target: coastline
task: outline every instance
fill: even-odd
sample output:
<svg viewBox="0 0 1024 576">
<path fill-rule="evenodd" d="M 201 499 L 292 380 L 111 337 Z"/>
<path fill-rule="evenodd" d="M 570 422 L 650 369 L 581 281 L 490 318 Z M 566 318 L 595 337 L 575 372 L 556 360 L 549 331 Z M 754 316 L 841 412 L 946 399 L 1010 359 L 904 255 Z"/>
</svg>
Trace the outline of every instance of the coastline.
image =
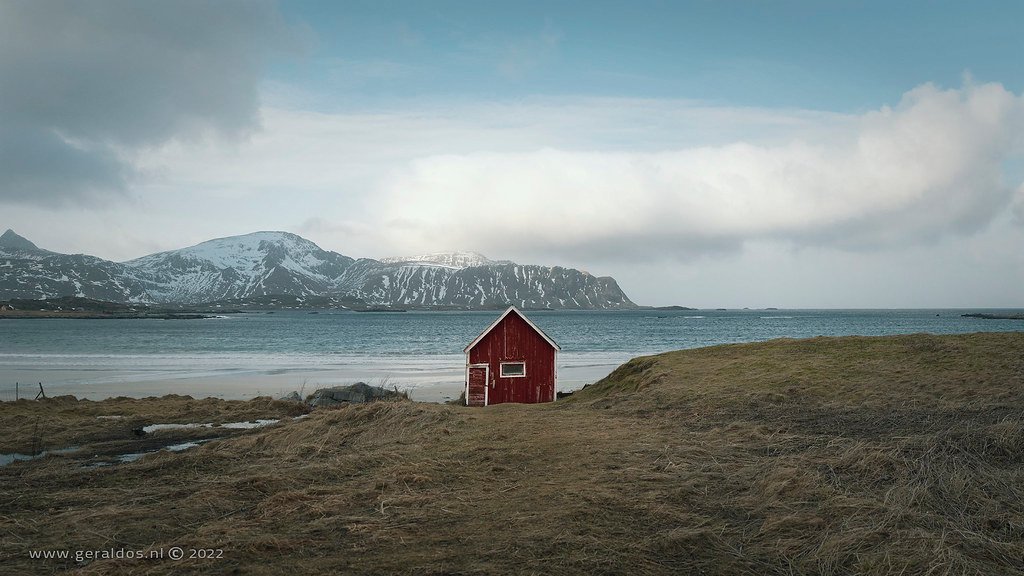
<svg viewBox="0 0 1024 576">
<path fill-rule="evenodd" d="M 406 391 L 414 401 L 441 403 L 458 397 L 464 385 L 464 355 L 350 357 L 343 364 L 305 365 L 302 358 L 286 363 L 266 364 L 254 369 L 243 361 L 226 359 L 220 363 L 207 363 L 202 367 L 188 364 L 189 359 L 169 357 L 137 358 L 96 357 L 32 358 L 0 354 L 0 400 L 14 400 L 15 382 L 19 382 L 23 392 L 42 382 L 48 396 L 71 395 L 81 399 L 98 400 L 116 397 L 140 398 L 170 394 L 188 395 L 198 399 L 209 397 L 230 400 L 246 400 L 262 396 L 280 398 L 295 390 L 308 395 L 316 389 L 362 382 Z M 558 391 L 576 390 L 605 376 L 629 358 L 625 355 L 579 354 L 560 357 Z"/>
<path fill-rule="evenodd" d="M 0 325 L 0 400 L 15 398 L 15 383 L 43 383 L 48 395 L 68 394 L 95 400 L 117 396 L 140 397 L 177 393 L 203 398 L 247 399 L 262 395 L 280 397 L 294 391 L 364 382 L 399 387 L 417 400 L 440 402 L 458 396 L 464 383 L 465 356 L 458 352 L 494 318 L 485 312 L 333 313 L 309 314 L 303 310 L 272 313 L 229 314 L 207 322 L 117 321 L 10 319 Z M 597 381 L 630 358 L 676 349 L 800 337 L 924 333 L 932 334 L 1024 330 L 1020 322 L 961 317 L 965 313 L 1018 313 L 1014 310 L 830 311 L 669 311 L 559 312 L 536 313 L 531 317 L 563 347 L 558 357 L 558 392 L 572 391 Z"/>
<path fill-rule="evenodd" d="M 216 318 L 218 316 L 202 314 L 156 313 L 124 314 L 107 314 L 91 312 L 57 311 L 29 311 L 17 310 L 0 312 L 0 320 L 11 319 L 68 319 L 101 320 L 148 319 L 175 320 L 195 320 Z"/>
</svg>

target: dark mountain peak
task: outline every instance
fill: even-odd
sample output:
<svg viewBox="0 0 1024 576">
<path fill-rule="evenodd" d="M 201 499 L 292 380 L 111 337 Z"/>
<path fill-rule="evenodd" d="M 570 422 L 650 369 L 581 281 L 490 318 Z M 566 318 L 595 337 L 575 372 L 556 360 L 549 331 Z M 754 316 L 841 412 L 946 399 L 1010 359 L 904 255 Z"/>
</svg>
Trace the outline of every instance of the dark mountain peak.
<svg viewBox="0 0 1024 576">
<path fill-rule="evenodd" d="M 0 247 L 23 250 L 40 250 L 35 244 L 14 232 L 12 229 L 7 229 L 0 237 Z"/>
</svg>

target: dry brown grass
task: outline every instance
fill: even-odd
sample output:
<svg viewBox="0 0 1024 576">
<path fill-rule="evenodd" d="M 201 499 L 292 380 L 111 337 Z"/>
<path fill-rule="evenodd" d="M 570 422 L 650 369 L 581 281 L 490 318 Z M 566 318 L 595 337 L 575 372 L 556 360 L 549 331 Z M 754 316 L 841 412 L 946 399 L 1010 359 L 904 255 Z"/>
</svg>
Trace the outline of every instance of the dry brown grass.
<svg viewBox="0 0 1024 576">
<path fill-rule="evenodd" d="M 99 402 L 76 399 L 72 396 L 60 396 L 38 401 L 22 400 L 15 402 L 0 402 L 0 453 L 23 453 L 122 440 L 137 441 L 131 430 L 145 425 L 163 423 L 223 423 L 297 416 L 309 410 L 300 404 L 273 400 L 264 396 L 250 401 L 229 401 L 213 398 L 197 400 L 187 396 L 169 395 L 164 397 L 139 399 L 120 397 Z M 212 429 L 198 429 L 190 432 L 182 431 L 173 434 L 184 437 L 209 435 Z M 172 436 L 163 432 L 150 439 Z"/>
<path fill-rule="evenodd" d="M 85 574 L 348 573 L 910 574 L 1024 574 L 1024 334 L 818 339 L 708 348 L 634 360 L 569 400 L 549 405 L 504 405 L 481 409 L 393 401 L 316 412 L 309 418 L 215 442 L 178 454 L 159 453 L 128 465 L 78 472 L 73 456 L 57 456 L 0 468 L 0 564 L 13 570 L 44 573 L 75 569 Z M 174 546 L 224 549 L 220 560 L 100 560 L 85 564 L 28 559 L 28 549 L 151 549 Z"/>
</svg>

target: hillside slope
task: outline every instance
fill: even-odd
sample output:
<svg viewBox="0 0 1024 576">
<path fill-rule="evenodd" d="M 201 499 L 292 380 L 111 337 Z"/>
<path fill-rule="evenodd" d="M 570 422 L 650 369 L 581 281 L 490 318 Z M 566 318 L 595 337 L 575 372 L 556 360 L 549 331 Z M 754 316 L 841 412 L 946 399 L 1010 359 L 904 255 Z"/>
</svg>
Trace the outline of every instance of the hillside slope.
<svg viewBox="0 0 1024 576">
<path fill-rule="evenodd" d="M 126 262 L 154 300 L 160 302 L 196 303 L 270 295 L 319 296 L 333 293 L 336 279 L 354 262 L 352 258 L 322 249 L 312 242 L 294 234 L 283 232 L 258 232 L 249 234 L 211 240 L 187 248 L 154 254 Z"/>
<path fill-rule="evenodd" d="M 410 403 L 384 403 L 313 412 L 312 416 L 175 454 L 163 452 L 126 465 L 77 471 L 73 454 L 0 467 L 0 507 L 11 538 L 2 539 L 0 553 L 12 570 L 47 571 L 82 567 L 74 562 L 28 560 L 27 549 L 204 548 L 223 550 L 223 558 L 148 561 L 96 560 L 83 567 L 85 574 L 330 573 L 390 574 L 489 573 L 770 574 L 1024 574 L 1024 345 L 1024 333 L 787 340 L 684 351 L 637 359 L 568 400 L 546 405 L 500 405 L 481 409 Z M 63 443 L 91 441 L 59 423 L 60 414 L 82 410 L 55 400 L 51 405 L 0 403 L 0 430 L 26 429 L 40 412 Z M 190 421 L 189 405 L 174 398 L 138 401 L 167 421 Z M 113 401 L 106 413 L 102 403 L 82 403 L 92 415 L 124 411 L 123 401 Z M 0 446 L 17 447 L 0 432 Z"/>
<path fill-rule="evenodd" d="M 499 308 L 512 304 L 524 309 L 539 308 L 568 309 L 627 309 L 636 307 L 611 277 L 596 277 L 579 270 L 565 268 L 490 262 L 460 266 L 405 261 L 389 262 L 361 259 L 348 269 L 338 281 L 339 291 L 349 293 L 372 304 L 411 306 L 438 306 L 464 308 Z"/>
</svg>

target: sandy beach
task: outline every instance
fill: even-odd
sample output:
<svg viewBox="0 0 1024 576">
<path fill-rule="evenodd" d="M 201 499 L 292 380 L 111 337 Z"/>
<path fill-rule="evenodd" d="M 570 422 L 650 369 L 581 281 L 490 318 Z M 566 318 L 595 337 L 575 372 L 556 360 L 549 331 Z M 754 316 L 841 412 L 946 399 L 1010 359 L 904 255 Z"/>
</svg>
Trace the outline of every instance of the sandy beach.
<svg viewBox="0 0 1024 576">
<path fill-rule="evenodd" d="M 14 400 L 15 382 L 19 383 L 21 397 L 33 398 L 38 391 L 38 382 L 42 382 L 48 396 L 71 395 L 84 399 L 97 400 L 121 396 L 138 398 L 171 394 L 244 400 L 260 396 L 281 397 L 293 391 L 309 394 L 318 388 L 363 382 L 397 388 L 408 393 L 412 399 L 425 402 L 443 402 L 459 396 L 463 386 L 464 356 L 359 358 L 343 365 L 300 366 L 293 362 L 287 365 L 247 367 L 238 361 L 206 362 L 204 366 L 186 364 L 183 360 L 156 357 L 148 360 L 88 359 L 88 365 L 83 365 L 82 358 L 63 361 L 52 357 L 36 364 L 31 357 L 0 356 L 0 399 Z M 622 361 L 605 355 L 569 355 L 559 369 L 558 390 L 563 391 L 578 389 L 605 376 Z"/>
</svg>

